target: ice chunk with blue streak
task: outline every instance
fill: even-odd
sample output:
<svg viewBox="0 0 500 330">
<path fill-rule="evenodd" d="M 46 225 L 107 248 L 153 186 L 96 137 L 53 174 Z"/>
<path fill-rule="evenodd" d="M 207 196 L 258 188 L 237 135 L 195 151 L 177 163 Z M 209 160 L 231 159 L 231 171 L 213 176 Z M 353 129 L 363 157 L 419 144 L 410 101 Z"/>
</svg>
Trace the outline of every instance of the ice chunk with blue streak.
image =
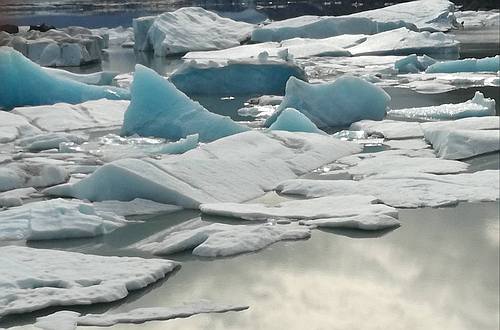
<svg viewBox="0 0 500 330">
<path fill-rule="evenodd" d="M 287 83 L 285 97 L 278 109 L 266 122 L 267 127 L 271 126 L 277 119 L 281 112 L 288 108 L 293 108 L 299 111 L 309 118 L 318 128 L 329 127 L 344 126 L 363 119 L 367 119 L 380 120 L 384 118 L 391 97 L 382 89 L 360 78 L 347 76 L 344 76 L 331 83 L 319 84 L 310 84 L 291 77 Z"/>
<path fill-rule="evenodd" d="M 472 58 L 460 60 L 439 62 L 432 65 L 427 68 L 426 73 L 445 73 L 468 72 L 495 72 L 500 71 L 500 55 L 496 55 L 498 56 L 479 59 Z"/>
<path fill-rule="evenodd" d="M 230 118 L 211 113 L 198 103 L 193 101 L 174 86 L 171 82 L 167 81 L 152 70 L 137 64 L 134 76 L 134 80 L 131 88 L 132 100 L 125 114 L 122 129 L 122 135 L 128 135 L 137 134 L 143 136 L 152 136 L 175 140 L 194 134 L 199 134 L 200 141 L 212 141 L 222 137 L 242 132 L 249 129 L 234 122 Z"/>
<path fill-rule="evenodd" d="M 170 79 L 176 87 L 185 93 L 192 95 L 235 95 L 261 94 L 283 95 L 287 80 L 292 76 L 302 80 L 307 80 L 304 70 L 293 62 L 281 61 L 258 60 L 210 62 L 198 61 L 193 60 L 187 63 L 174 72 L 170 77 Z"/>
<path fill-rule="evenodd" d="M 481 92 L 477 91 L 472 99 L 459 104 L 444 104 L 436 106 L 392 110 L 388 112 L 388 116 L 398 118 L 422 119 L 427 120 L 452 120 L 470 117 L 495 116 L 495 100 L 493 99 L 485 98 Z"/>
<path fill-rule="evenodd" d="M 131 96 L 128 91 L 120 88 L 104 86 L 93 86 L 78 82 L 73 80 L 55 76 L 36 64 L 32 62 L 17 51 L 9 47 L 0 47 L 0 77 L 2 77 L 2 82 L 0 86 L 0 107 L 9 109 L 17 106 L 32 105 L 47 105 L 62 102 L 74 104 L 81 103 L 90 100 L 94 100 L 103 98 L 108 99 L 127 99 Z"/>
<path fill-rule="evenodd" d="M 324 132 L 317 128 L 317 126 L 308 118 L 303 114 L 295 109 L 291 108 L 287 108 L 281 112 L 276 121 L 268 129 L 275 130 L 280 130 L 294 132 L 305 132 L 312 133 L 325 134 Z"/>
</svg>

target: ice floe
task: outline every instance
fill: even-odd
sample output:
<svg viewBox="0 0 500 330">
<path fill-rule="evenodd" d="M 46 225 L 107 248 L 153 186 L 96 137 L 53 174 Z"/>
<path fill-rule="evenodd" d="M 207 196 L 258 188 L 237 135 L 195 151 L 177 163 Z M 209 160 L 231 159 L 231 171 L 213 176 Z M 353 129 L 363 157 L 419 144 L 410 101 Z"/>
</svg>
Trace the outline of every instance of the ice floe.
<svg viewBox="0 0 500 330">
<path fill-rule="evenodd" d="M 381 214 L 397 218 L 397 210 L 382 204 L 376 204 L 376 198 L 370 196 L 350 195 L 336 197 L 326 197 L 301 200 L 294 200 L 282 202 L 271 206 L 253 203 L 246 204 L 236 203 L 224 203 L 202 204 L 199 210 L 204 214 L 238 218 L 245 220 L 281 220 L 283 219 L 292 221 L 301 220 L 307 220 L 327 218 L 348 218 L 361 215 L 379 215 Z M 394 219 L 393 225 L 399 222 Z"/>
<path fill-rule="evenodd" d="M 359 152 L 361 148 L 356 144 L 337 140 L 331 137 L 318 134 L 278 131 L 272 131 L 266 134 L 254 131 L 229 136 L 199 147 L 180 155 L 170 155 L 158 160 L 152 159 L 137 160 L 133 159 L 125 159 L 112 162 L 101 167 L 92 174 L 77 183 L 59 186 L 46 190 L 48 194 L 69 196 L 96 201 L 109 200 L 120 200 L 125 201 L 137 198 L 148 199 L 163 203 L 179 205 L 189 208 L 198 208 L 200 203 L 215 202 L 241 202 L 258 197 L 268 190 L 272 190 L 276 184 L 284 180 L 293 178 L 347 155 Z"/>
<path fill-rule="evenodd" d="M 308 118 L 303 114 L 295 109 L 291 108 L 287 108 L 281 112 L 274 123 L 268 128 L 271 130 L 281 130 L 293 132 L 305 132 L 312 133 L 325 134 L 324 132 L 317 128 L 317 126 Z"/>
<path fill-rule="evenodd" d="M 438 32 L 431 33 L 426 31 L 422 32 L 416 32 L 406 28 L 401 28 L 376 34 L 368 37 L 366 41 L 348 49 L 352 54 L 357 56 L 364 55 L 405 55 L 416 54 L 421 55 L 425 54 L 430 55 L 445 55 L 458 58 L 459 43 L 453 36 Z"/>
<path fill-rule="evenodd" d="M 495 105 L 495 100 L 486 98 L 484 96 L 481 92 L 476 92 L 474 97 L 472 99 L 460 104 L 443 104 L 438 106 L 434 106 L 393 110 L 388 111 L 387 115 L 393 118 L 417 119 L 430 120 L 451 120 L 469 117 L 494 116 L 496 112 Z"/>
<path fill-rule="evenodd" d="M 300 195 L 310 198 L 325 196 L 343 196 L 347 194 L 361 194 L 374 196 L 386 204 L 395 207 L 409 208 L 422 207 L 436 207 L 454 205 L 460 202 L 475 202 L 494 201 L 498 199 L 500 189 L 499 185 L 500 179 L 498 170 L 488 170 L 472 173 L 465 173 L 449 175 L 440 175 L 421 173 L 397 173 L 381 175 L 358 181 L 348 180 L 311 180 L 303 179 L 291 180 L 281 183 L 276 190 L 284 194 Z"/>
<path fill-rule="evenodd" d="M 178 263 L 167 260 L 124 257 L 105 257 L 78 253 L 13 246 L 0 247 L 0 263 L 4 266 L 0 267 L 0 316 L 16 313 L 24 313 L 52 306 L 75 305 L 109 302 L 121 299 L 128 295 L 129 291 L 140 289 L 164 277 L 178 267 Z"/>
<path fill-rule="evenodd" d="M 320 128 L 332 126 L 339 126 L 348 125 L 362 119 L 371 119 L 380 120 L 385 117 L 387 107 L 390 100 L 389 95 L 380 88 L 362 79 L 354 77 L 342 77 L 331 83 L 328 83 L 316 85 L 307 83 L 291 77 L 287 83 L 285 97 L 276 112 L 266 121 L 266 126 L 272 125 L 281 112 L 287 108 L 293 108 L 303 113 L 315 124 Z"/>
<path fill-rule="evenodd" d="M 10 114 L 15 114 L 24 117 L 35 126 L 44 131 L 51 132 L 59 132 L 101 128 L 107 128 L 116 127 L 122 125 L 125 111 L 129 105 L 129 101 L 100 99 L 100 100 L 89 101 L 78 104 L 58 103 L 52 105 L 29 107 L 19 107 L 12 110 Z"/>
<path fill-rule="evenodd" d="M 36 164 L 25 162 L 11 162 L 1 166 L 0 169 L 0 191 L 5 191 L 19 188 L 30 187 L 45 187 L 62 183 L 67 181 L 69 177 L 69 173 L 62 166 L 47 164 Z"/>
<path fill-rule="evenodd" d="M 126 135 L 137 134 L 144 136 L 153 136 L 176 140 L 194 134 L 199 134 L 200 141 L 211 141 L 225 136 L 242 132 L 249 129 L 226 117 L 211 113 L 198 103 L 191 100 L 171 83 L 167 81 L 150 69 L 137 64 L 131 89 L 132 95 L 132 100 L 125 114 L 122 130 L 122 134 Z"/>
<path fill-rule="evenodd" d="M 28 120 L 22 116 L 13 113 L 0 110 L 0 143 L 5 143 L 10 142 L 18 138 L 25 136 L 30 136 L 41 132 L 38 128 L 30 124 Z"/>
<path fill-rule="evenodd" d="M 113 213 L 101 211 L 96 208 L 91 204 L 76 200 L 53 199 L 55 200 L 40 201 L 26 204 L 22 206 L 11 208 L 0 212 L 0 240 L 40 240 L 91 237 L 106 234 L 126 224 L 125 219 Z"/>
<path fill-rule="evenodd" d="M 172 12 L 167 12 L 155 17 L 142 18 L 134 21 L 134 34 L 136 42 L 136 49 L 144 51 L 153 50 L 156 56 L 162 56 L 186 53 L 190 51 L 221 49 L 237 46 L 248 37 L 253 28 L 252 24 L 234 21 L 228 18 L 221 17 L 215 13 L 211 12 L 199 7 L 185 7 Z"/>
<path fill-rule="evenodd" d="M 212 257 L 227 256 L 257 251 L 279 241 L 305 239 L 311 237 L 310 229 L 306 226 L 300 226 L 296 224 L 288 224 L 284 225 L 278 224 L 238 225 L 234 225 L 218 223 L 214 223 L 194 229 L 182 230 L 163 237 L 160 241 L 147 243 L 138 246 L 139 249 L 151 252 L 156 255 L 167 255 L 191 249 L 193 254 L 205 257 Z"/>
<path fill-rule="evenodd" d="M 306 80 L 305 74 L 301 67 L 290 61 L 277 60 L 257 59 L 255 60 L 206 62 L 198 60 L 192 60 L 184 64 L 170 75 L 169 79 L 178 89 L 185 93 L 192 95 L 241 95 L 256 94 L 260 95 L 265 94 L 283 94 L 287 80 L 292 76 L 302 80 Z M 240 78 L 245 76 L 245 80 Z"/>
<path fill-rule="evenodd" d="M 426 73 L 444 73 L 467 72 L 496 72 L 500 71 L 500 55 L 493 57 L 489 57 L 478 59 L 473 58 L 471 59 L 466 59 L 451 61 L 438 62 L 429 66 L 426 70 Z"/>
<path fill-rule="evenodd" d="M 14 48 L 32 61 L 42 66 L 79 66 L 89 63 L 101 61 L 101 52 L 106 45 L 104 39 L 100 36 L 93 34 L 91 30 L 80 27 L 69 27 L 61 29 L 52 29 L 46 32 L 34 31 L 22 31 L 16 34 L 0 33 L 0 46 L 8 46 Z"/>
<path fill-rule="evenodd" d="M 60 102 L 77 103 L 103 98 L 112 99 L 125 99 L 129 98 L 129 92 L 125 90 L 116 87 L 88 85 L 72 80 L 55 76 L 51 74 L 38 65 L 26 58 L 20 53 L 9 47 L 0 47 L 0 75 L 2 78 L 2 86 L 0 89 L 0 106 L 8 109 L 18 106 L 52 104 Z"/>
</svg>

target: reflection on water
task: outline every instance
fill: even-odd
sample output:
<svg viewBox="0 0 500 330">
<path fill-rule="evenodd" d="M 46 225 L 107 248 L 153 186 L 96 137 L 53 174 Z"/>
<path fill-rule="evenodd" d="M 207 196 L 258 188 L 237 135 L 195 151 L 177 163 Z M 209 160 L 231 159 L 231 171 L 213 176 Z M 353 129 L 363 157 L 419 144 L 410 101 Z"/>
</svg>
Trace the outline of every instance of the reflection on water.
<svg viewBox="0 0 500 330">
<path fill-rule="evenodd" d="M 194 316 L 186 319 L 146 323 L 139 328 L 148 330 L 190 329 L 497 329 L 499 325 L 499 216 L 498 203 L 462 204 L 455 208 L 408 210 L 400 210 L 401 227 L 388 233 L 363 234 L 358 231 L 315 231 L 308 241 L 280 242 L 260 252 L 216 260 L 194 257 L 186 253 L 174 255 L 173 259 L 183 262 L 181 270 L 150 290 L 140 291 L 118 303 L 71 309 L 87 312 L 124 311 L 139 307 L 169 306 L 201 299 L 250 305 L 250 309 L 245 312 Z M 142 225 L 151 230 L 159 230 L 167 222 L 179 223 L 183 221 L 179 215 L 167 215 Z M 122 246 L 129 244 L 137 230 L 131 230 L 103 240 L 119 242 L 121 235 L 124 242 L 114 247 L 123 253 Z M 107 329 L 136 329 L 138 325 L 119 325 L 109 328 L 81 327 L 88 330 Z M 90 251 L 91 239 L 86 247 L 77 246 L 70 249 Z M 28 316 L 14 317 L 9 318 L 11 324 L 20 319 L 26 321 Z"/>
</svg>

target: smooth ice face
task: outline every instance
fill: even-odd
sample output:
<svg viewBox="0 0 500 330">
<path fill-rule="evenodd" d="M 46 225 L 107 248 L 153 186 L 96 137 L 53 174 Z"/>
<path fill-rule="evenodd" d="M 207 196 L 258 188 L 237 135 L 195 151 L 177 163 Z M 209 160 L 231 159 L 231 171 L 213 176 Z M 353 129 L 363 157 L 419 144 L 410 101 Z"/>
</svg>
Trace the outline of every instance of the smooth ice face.
<svg viewBox="0 0 500 330">
<path fill-rule="evenodd" d="M 495 106 L 495 100 L 493 99 L 484 98 L 484 95 L 480 92 L 476 92 L 474 97 L 472 99 L 460 104 L 444 104 L 437 106 L 392 110 L 387 113 L 388 116 L 398 118 L 434 120 L 452 120 L 471 117 L 494 116 L 496 111 Z"/>
<path fill-rule="evenodd" d="M 37 134 L 41 132 L 38 128 L 30 124 L 28 120 L 22 116 L 13 113 L 0 110 L 0 143 L 5 143 L 10 142 L 20 137 L 29 136 Z"/>
<path fill-rule="evenodd" d="M 397 210 L 382 204 L 376 204 L 376 198 L 370 196 L 352 195 L 348 195 L 341 197 L 326 197 L 302 200 L 295 200 L 287 201 L 271 206 L 260 204 L 219 203 L 207 204 L 202 204 L 199 209 L 203 214 L 239 218 L 245 220 L 261 221 L 264 220 L 280 220 L 284 219 L 289 221 L 318 219 L 327 218 L 342 218 L 345 220 L 351 217 L 361 215 L 379 215 L 381 214 L 397 218 Z M 393 225 L 399 224 L 395 218 Z"/>
<path fill-rule="evenodd" d="M 326 134 L 322 130 L 318 129 L 316 125 L 308 118 L 300 112 L 292 108 L 287 108 L 282 111 L 275 121 L 269 128 L 271 130 L 280 130 L 294 132 L 306 132 L 311 133 Z"/>
<path fill-rule="evenodd" d="M 12 110 L 11 113 L 24 117 L 31 123 L 43 131 L 57 132 L 102 128 L 112 128 L 122 125 L 125 111 L 129 105 L 129 101 L 99 99 L 78 104 L 58 103 L 52 105 L 29 107 L 19 107 Z"/>
<path fill-rule="evenodd" d="M 163 56 L 177 54 L 182 54 L 191 51 L 222 49 L 237 46 L 244 40 L 248 38 L 249 34 L 253 28 L 252 24 L 234 21 L 228 18 L 224 18 L 214 13 L 198 7 L 185 7 L 172 12 L 167 12 L 160 15 L 153 19 L 149 18 L 134 24 L 134 32 L 135 38 L 138 43 L 136 49 L 143 50 L 153 49 L 156 56 Z M 147 32 L 147 36 L 142 35 Z"/>
<path fill-rule="evenodd" d="M 30 203 L 22 206 L 9 209 L 4 211 L 0 211 L 0 240 L 39 240 L 92 237 L 109 233 L 116 229 L 125 225 L 126 223 L 125 219 L 113 213 L 107 212 L 99 211 L 91 204 L 75 200 L 54 199 L 50 200 Z"/>
<path fill-rule="evenodd" d="M 430 66 L 426 69 L 426 73 L 445 73 L 468 72 L 496 72 L 500 71 L 500 55 L 496 55 L 498 56 L 479 59 L 476 58 L 451 61 L 438 62 Z"/>
<path fill-rule="evenodd" d="M 25 313 L 45 308 L 50 306 L 79 305 L 116 301 L 128 295 L 129 291 L 140 289 L 160 279 L 178 267 L 178 263 L 163 259 L 148 259 L 125 257 L 105 257 L 78 253 L 39 249 L 15 246 L 0 247 L 0 263 L 3 265 L 0 270 L 0 316 L 16 313 Z"/>
<path fill-rule="evenodd" d="M 246 131 L 247 128 L 236 123 L 229 118 L 211 113 L 198 103 L 191 100 L 171 83 L 167 81 L 153 71 L 141 65 L 137 65 L 134 76 L 134 80 L 131 88 L 132 100 L 125 114 L 122 130 L 122 134 L 127 135 L 138 134 L 142 136 L 150 136 L 161 137 L 173 140 L 177 140 L 193 134 L 198 134 L 201 141 L 211 141 L 226 136 Z"/>
<path fill-rule="evenodd" d="M 209 257 L 229 256 L 244 253 L 257 251 L 279 241 L 305 239 L 310 237 L 310 230 L 308 227 L 295 224 L 279 225 L 264 224 L 252 225 L 235 225 L 214 223 L 194 229 L 189 229 L 175 232 L 162 238 L 158 241 L 143 244 L 138 246 L 139 249 L 151 252 L 157 255 L 167 255 L 187 250 L 191 250 L 194 255 Z"/>
<path fill-rule="evenodd" d="M 60 102 L 65 102 L 73 104 L 80 103 L 90 100 L 94 100 L 103 98 L 116 100 L 119 99 L 128 99 L 130 95 L 126 90 L 114 87 L 94 86 L 88 85 L 72 80 L 55 76 L 49 73 L 39 66 L 26 58 L 20 53 L 8 47 L 0 47 L 0 75 L 2 78 L 2 84 L 0 88 L 0 107 L 8 109 L 18 106 L 54 104 Z"/>
<path fill-rule="evenodd" d="M 424 55 L 422 54 L 447 56 L 456 58 L 458 57 L 459 43 L 453 36 L 439 32 L 431 33 L 426 31 L 422 32 L 416 32 L 406 28 L 400 28 L 376 34 L 368 37 L 366 41 L 348 49 L 354 56 L 369 55 L 408 55 L 413 54 Z"/>
<path fill-rule="evenodd" d="M 318 128 L 348 125 L 362 119 L 369 119 L 380 120 L 384 118 L 388 104 L 390 100 L 390 96 L 380 88 L 360 78 L 352 77 L 342 77 L 331 83 L 319 84 L 314 85 L 306 83 L 292 77 L 287 83 L 285 97 L 278 109 L 265 123 L 268 127 L 274 123 L 282 111 L 288 108 L 293 108 L 306 115 Z"/>
<path fill-rule="evenodd" d="M 324 196 L 343 196 L 347 194 L 359 194 L 375 196 L 385 204 L 402 208 L 435 207 L 455 205 L 459 202 L 477 202 L 494 201 L 498 199 L 500 189 L 499 185 L 500 179 L 498 170 L 489 170 L 472 173 L 465 173 L 450 175 L 440 175 L 420 173 L 393 173 L 369 178 L 358 181 L 346 180 L 308 180 L 302 179 L 285 181 L 277 187 L 277 191 L 285 194 L 298 195 L 313 198 Z"/>
<path fill-rule="evenodd" d="M 370 35 L 385 31 L 408 26 L 412 26 L 400 20 L 389 22 L 377 22 L 368 18 L 344 16 L 340 17 L 324 16 L 301 16 L 299 17 L 273 22 L 267 25 L 254 29 L 251 36 L 251 40 L 255 42 L 280 41 L 295 38 L 304 38 L 319 39 L 332 37 L 347 34 L 361 34 Z"/>
<path fill-rule="evenodd" d="M 74 184 L 59 186 L 46 190 L 47 194 L 70 196 L 96 201 L 109 200 L 120 200 L 125 201 L 137 198 L 148 199 L 167 204 L 174 204 L 190 208 L 198 208 L 200 203 L 219 202 L 241 202 L 261 196 L 267 190 L 271 190 L 280 182 L 308 172 L 344 156 L 359 152 L 361 147 L 353 143 L 345 142 L 323 135 L 297 132 L 273 131 L 266 134 L 255 131 L 251 131 L 226 137 L 204 145 L 180 155 L 171 155 L 158 160 L 150 159 L 123 159 L 104 165 L 89 176 Z"/>
<path fill-rule="evenodd" d="M 498 151 L 500 150 L 500 130 L 479 130 L 471 129 L 467 130 L 439 128 L 435 129 L 424 129 L 424 135 L 426 140 L 431 143 L 433 148 L 437 153 L 439 157 L 447 159 L 466 159 L 478 155 Z"/>
<path fill-rule="evenodd" d="M 287 80 L 292 76 L 302 80 L 307 80 L 305 73 L 301 67 L 292 62 L 282 61 L 257 60 L 218 62 L 211 62 L 206 63 L 194 60 L 186 63 L 174 72 L 169 78 L 172 83 L 181 91 L 190 95 L 226 95 L 272 94 L 281 95 L 284 93 Z"/>
</svg>

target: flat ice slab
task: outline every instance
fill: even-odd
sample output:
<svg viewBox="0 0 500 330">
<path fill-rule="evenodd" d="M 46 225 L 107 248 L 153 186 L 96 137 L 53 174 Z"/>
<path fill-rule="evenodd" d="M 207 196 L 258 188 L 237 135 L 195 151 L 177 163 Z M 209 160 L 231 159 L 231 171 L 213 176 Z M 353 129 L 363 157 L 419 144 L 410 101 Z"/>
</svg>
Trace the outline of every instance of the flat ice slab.
<svg viewBox="0 0 500 330">
<path fill-rule="evenodd" d="M 140 198 L 197 209 L 200 203 L 217 202 L 241 202 L 260 196 L 283 180 L 293 178 L 340 158 L 360 151 L 360 146 L 324 135 L 307 133 L 275 131 L 266 134 L 255 131 L 251 131 L 230 136 L 204 145 L 180 155 L 166 156 L 159 160 L 149 159 L 140 160 L 126 159 L 115 161 L 101 167 L 88 177 L 74 184 L 59 186 L 46 190 L 48 194 L 69 196 L 96 201 L 109 200 L 120 200 L 124 201 Z"/>
<path fill-rule="evenodd" d="M 65 102 L 74 104 L 92 100 L 104 98 L 109 99 L 128 99 L 130 95 L 128 91 L 120 88 L 108 86 L 95 86 L 86 84 L 51 74 L 35 63 L 26 58 L 20 53 L 9 47 L 0 47 L 0 75 L 2 78 L 2 86 L 9 87 L 0 89 L 0 106 L 9 109 L 17 106 L 36 105 L 54 104 L 60 102 Z"/>
<path fill-rule="evenodd" d="M 0 288 L 0 316 L 16 313 L 25 313 L 52 306 L 63 306 L 99 303 L 115 301 L 124 298 L 130 291 L 142 288 L 164 277 L 178 267 L 178 263 L 167 260 L 124 257 L 107 257 L 52 250 L 46 250 L 15 246 L 0 247 Z"/>
<path fill-rule="evenodd" d="M 101 211 L 91 204 L 76 200 L 55 199 L 44 201 L 34 202 L 0 212 L 0 240 L 39 240 L 72 238 L 91 237 L 106 234 L 126 224 L 125 219 L 113 213 Z"/>
<path fill-rule="evenodd" d="M 481 92 L 476 92 L 474 97 L 472 99 L 462 103 L 456 104 L 443 104 L 438 106 L 434 106 L 393 110 L 389 111 L 387 115 L 394 118 L 416 119 L 431 120 L 452 120 L 470 117 L 494 116 L 496 112 L 495 105 L 495 100 L 486 98 L 484 96 Z"/>
<path fill-rule="evenodd" d="M 295 220 L 308 220 L 324 218 L 348 218 L 360 215 L 377 215 L 382 214 L 397 218 L 397 210 L 382 204 L 376 204 L 376 198 L 370 196 L 350 195 L 339 197 L 327 197 L 302 200 L 297 200 L 287 201 L 271 206 L 260 204 L 221 203 L 209 204 L 201 204 L 200 209 L 203 214 L 213 215 L 237 218 L 245 220 L 279 220 L 284 219 L 292 221 Z M 394 218 L 393 225 L 399 224 Z"/>
<path fill-rule="evenodd" d="M 224 18 L 214 13 L 199 7 L 185 7 L 172 12 L 167 12 L 155 17 L 134 20 L 134 34 L 136 42 L 136 49 L 144 51 L 153 50 L 156 56 L 162 56 L 186 53 L 190 51 L 221 49 L 237 46 L 244 40 L 248 38 L 253 28 L 252 24 L 232 20 L 228 18 Z"/>
<path fill-rule="evenodd" d="M 343 196 L 347 194 L 360 194 L 374 196 L 384 203 L 391 206 L 405 208 L 450 206 L 462 202 L 477 202 L 494 201 L 499 198 L 500 171 L 496 170 L 488 170 L 471 173 L 465 173 L 450 175 L 440 175 L 421 173 L 395 173 L 367 178 L 359 181 L 345 180 L 311 180 L 301 179 L 285 181 L 277 187 L 277 191 L 287 194 L 304 196 L 308 198 L 315 198 L 323 196 Z"/>
<path fill-rule="evenodd" d="M 390 96 L 380 88 L 360 78 L 346 76 L 338 79 L 331 83 L 319 84 L 311 84 L 304 82 L 292 77 L 287 81 L 285 96 L 277 111 L 265 122 L 267 127 L 273 124 L 282 111 L 288 108 L 293 108 L 306 115 L 318 128 L 348 125 L 362 119 L 368 119 L 381 120 L 385 115 L 388 104 L 390 100 Z"/>
</svg>

